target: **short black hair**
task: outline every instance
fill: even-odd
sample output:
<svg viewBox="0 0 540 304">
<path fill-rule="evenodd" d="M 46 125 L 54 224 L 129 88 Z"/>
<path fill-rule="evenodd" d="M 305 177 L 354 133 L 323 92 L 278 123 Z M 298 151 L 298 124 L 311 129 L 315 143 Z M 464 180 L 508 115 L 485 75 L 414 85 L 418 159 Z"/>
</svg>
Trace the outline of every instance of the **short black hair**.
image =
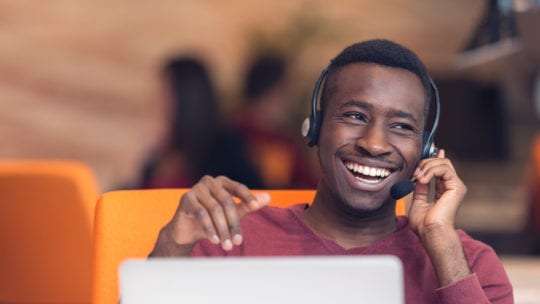
<svg viewBox="0 0 540 304">
<path fill-rule="evenodd" d="M 286 63 L 284 58 L 276 54 L 264 54 L 257 57 L 247 70 L 245 84 L 244 93 L 248 100 L 252 100 L 263 95 L 272 89 L 282 81 L 285 75 Z"/>
<path fill-rule="evenodd" d="M 401 45 L 386 39 L 375 39 L 353 44 L 346 48 L 338 55 L 333 59 L 328 67 L 328 73 L 326 79 L 328 80 L 334 72 L 340 68 L 352 63 L 372 63 L 385 66 L 404 69 L 413 73 L 419 77 L 425 89 L 426 97 L 424 112 L 426 116 L 429 110 L 430 102 L 432 95 L 432 88 L 430 78 L 424 65 L 414 52 Z M 325 82 L 322 93 L 321 100 L 321 111 L 324 111 L 329 96 L 328 87 Z"/>
</svg>

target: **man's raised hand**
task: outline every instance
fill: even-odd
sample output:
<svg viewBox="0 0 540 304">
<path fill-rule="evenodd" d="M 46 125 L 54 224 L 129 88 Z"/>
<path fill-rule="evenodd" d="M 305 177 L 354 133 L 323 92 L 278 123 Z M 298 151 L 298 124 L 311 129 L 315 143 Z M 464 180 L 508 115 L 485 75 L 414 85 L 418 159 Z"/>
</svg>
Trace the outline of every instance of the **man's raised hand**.
<svg viewBox="0 0 540 304">
<path fill-rule="evenodd" d="M 223 176 L 216 177 L 204 176 L 192 189 L 181 197 L 179 205 L 172 219 L 161 231 L 151 256 L 187 255 L 196 242 L 203 239 L 207 239 L 215 244 L 220 244 L 224 250 L 231 250 L 234 245 L 240 245 L 243 240 L 240 223 L 240 219 L 249 213 L 258 210 L 268 204 L 271 198 L 267 193 L 254 194 L 244 185 Z"/>
</svg>

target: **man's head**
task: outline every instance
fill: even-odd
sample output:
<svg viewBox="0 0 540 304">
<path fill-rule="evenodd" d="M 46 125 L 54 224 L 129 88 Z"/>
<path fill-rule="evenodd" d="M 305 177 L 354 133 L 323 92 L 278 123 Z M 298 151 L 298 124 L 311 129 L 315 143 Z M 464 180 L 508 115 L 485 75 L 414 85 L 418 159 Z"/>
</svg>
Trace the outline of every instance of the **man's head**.
<svg viewBox="0 0 540 304">
<path fill-rule="evenodd" d="M 370 212 L 386 209 L 390 188 L 399 181 L 410 177 L 420 159 L 423 133 L 427 117 L 426 113 L 431 95 L 431 85 L 424 66 L 412 52 L 401 46 L 387 40 L 374 40 L 349 46 L 331 62 L 321 102 L 322 121 L 318 143 L 318 153 L 323 174 L 319 189 L 343 203 L 339 204 L 356 212 Z"/>
</svg>

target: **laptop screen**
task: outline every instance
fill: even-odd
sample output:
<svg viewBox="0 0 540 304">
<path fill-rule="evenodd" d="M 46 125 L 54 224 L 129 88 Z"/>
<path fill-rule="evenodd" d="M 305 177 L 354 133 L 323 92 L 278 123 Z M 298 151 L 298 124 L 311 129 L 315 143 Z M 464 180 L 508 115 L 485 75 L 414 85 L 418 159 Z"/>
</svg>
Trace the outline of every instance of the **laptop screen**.
<svg viewBox="0 0 540 304">
<path fill-rule="evenodd" d="M 373 256 L 291 257 L 227 258 L 156 258 L 145 260 L 128 260 L 121 264 L 119 272 L 121 304 L 164 303 L 238 304 L 269 303 L 291 304 L 310 303 L 340 303 L 340 301 L 356 301 L 360 303 L 380 303 L 397 304 L 404 303 L 403 273 L 401 262 L 396 256 Z"/>
</svg>

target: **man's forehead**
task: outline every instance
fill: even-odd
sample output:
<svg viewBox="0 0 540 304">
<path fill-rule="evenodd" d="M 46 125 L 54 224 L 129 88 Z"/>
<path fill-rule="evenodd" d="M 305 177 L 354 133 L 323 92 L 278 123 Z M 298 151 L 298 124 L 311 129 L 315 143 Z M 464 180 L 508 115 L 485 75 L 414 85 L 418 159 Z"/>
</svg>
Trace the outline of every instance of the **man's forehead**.
<svg viewBox="0 0 540 304">
<path fill-rule="evenodd" d="M 353 85 L 360 89 L 364 84 L 367 88 L 368 85 L 376 82 L 380 83 L 383 79 L 389 86 L 398 85 L 404 82 L 411 83 L 412 78 L 418 84 L 417 88 L 421 88 L 422 100 L 429 105 L 428 98 L 429 97 L 421 78 L 416 74 L 406 69 L 382 65 L 374 63 L 370 63 L 358 62 L 330 69 L 326 78 L 323 91 L 324 99 L 328 99 L 337 92 L 341 92 L 346 89 L 346 85 Z M 390 75 L 407 75 L 407 77 L 387 77 Z M 415 88 L 410 86 L 409 91 Z"/>
<path fill-rule="evenodd" d="M 400 68 L 381 65 L 370 63 L 353 63 L 330 71 L 327 77 L 326 84 L 329 90 L 328 93 L 335 93 L 336 91 L 340 91 L 346 88 L 346 86 L 353 86 L 360 88 L 364 86 L 368 87 L 374 84 L 383 84 L 391 86 L 397 86 L 406 83 L 416 82 L 417 86 L 416 87 L 421 89 L 424 96 L 425 94 L 425 88 L 419 76 L 408 70 Z M 409 88 L 414 90 L 414 87 Z"/>
<path fill-rule="evenodd" d="M 402 68 L 392 67 L 371 63 L 352 63 L 347 65 L 330 70 L 325 85 L 323 93 L 323 101 L 327 105 L 322 105 L 322 109 L 327 108 L 330 103 L 342 103 L 347 101 L 333 98 L 344 94 L 355 93 L 361 91 L 365 88 L 374 91 L 378 91 L 382 93 L 394 92 L 401 88 L 401 93 L 396 100 L 401 100 L 399 96 L 420 102 L 421 112 L 418 116 L 418 120 L 424 120 L 427 114 L 428 98 L 425 88 L 419 76 L 412 72 Z M 416 101 L 408 106 L 414 105 L 416 108 Z M 416 94 L 418 97 L 410 98 Z M 419 88 L 415 92 L 414 88 Z M 410 111 L 413 109 L 406 109 Z"/>
<path fill-rule="evenodd" d="M 421 84 L 422 82 L 421 77 L 415 73 L 409 70 L 404 68 L 384 65 L 376 63 L 366 62 L 355 62 L 345 65 L 337 67 L 331 67 L 328 72 L 327 78 L 327 82 L 332 82 L 337 78 L 342 80 L 342 77 L 352 77 L 353 80 L 359 76 L 359 74 L 368 74 L 372 77 L 380 77 L 382 73 L 377 73 L 377 71 L 390 71 L 396 73 L 405 73 L 415 77 Z"/>
</svg>

